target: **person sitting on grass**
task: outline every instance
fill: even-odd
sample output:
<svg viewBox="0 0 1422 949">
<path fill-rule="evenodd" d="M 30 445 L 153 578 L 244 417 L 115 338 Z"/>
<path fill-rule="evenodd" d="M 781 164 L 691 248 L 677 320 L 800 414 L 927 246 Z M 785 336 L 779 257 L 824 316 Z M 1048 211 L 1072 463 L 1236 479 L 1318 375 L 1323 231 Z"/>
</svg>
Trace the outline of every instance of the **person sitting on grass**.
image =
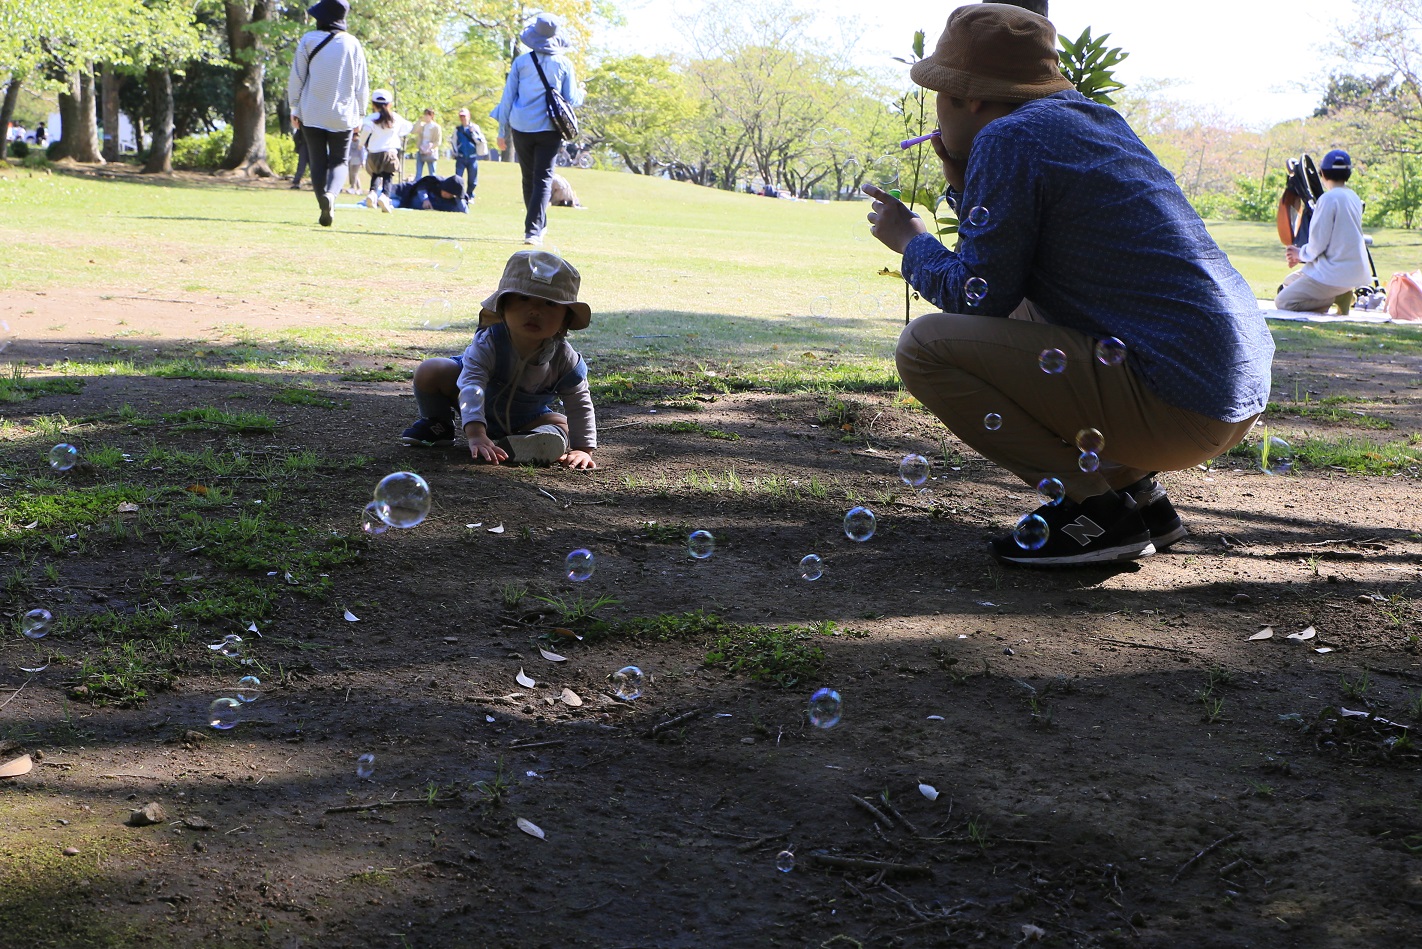
<svg viewBox="0 0 1422 949">
<path fill-rule="evenodd" d="M 1066 500 L 1040 506 L 1019 530 L 991 541 L 992 555 L 1012 565 L 1055 567 L 1138 559 L 1179 541 L 1187 532 L 1153 474 L 1192 467 L 1230 449 L 1246 437 L 1269 398 L 1273 341 L 1250 287 L 1216 244 L 1174 180 L 1114 109 L 1088 100 L 1061 75 L 1052 22 L 1010 4 L 977 2 L 954 10 L 934 52 L 911 67 L 912 80 L 935 93 L 939 136 L 931 140 L 961 215 L 958 249 L 949 251 L 899 199 L 872 185 L 871 233 L 902 258 L 901 272 L 914 289 L 944 311 L 914 319 L 901 335 L 895 357 L 904 386 L 973 449 L 1049 495 L 1064 485 Z"/>
<path fill-rule="evenodd" d="M 457 411 L 473 460 L 486 463 L 561 464 L 574 469 L 595 469 L 596 425 L 584 358 L 566 341 L 568 331 L 586 329 L 592 316 L 589 305 L 577 301 L 581 275 L 570 263 L 544 251 L 520 251 L 509 258 L 496 292 L 481 303 L 480 326 L 471 344 L 459 358 L 432 357 L 423 361 L 415 371 L 413 385 L 419 418 L 401 434 L 405 445 L 426 447 L 457 441 L 453 419 Z M 552 408 L 559 398 L 567 408 L 565 416 Z"/>
<path fill-rule="evenodd" d="M 1336 302 L 1340 314 L 1347 315 L 1352 304 L 1355 288 L 1366 285 L 1370 277 L 1366 244 L 1362 229 L 1363 205 L 1356 193 L 1346 186 L 1352 174 L 1351 159 L 1347 152 L 1335 149 L 1325 155 L 1318 169 L 1325 191 L 1316 201 L 1305 246 L 1290 245 L 1285 251 L 1286 263 L 1291 268 L 1304 264 L 1303 269 L 1288 275 L 1274 300 L 1277 310 L 1325 313 Z"/>
<path fill-rule="evenodd" d="M 459 178 L 452 176 L 441 179 L 431 174 L 417 180 L 396 185 L 390 193 L 389 210 L 400 208 L 468 213 L 468 205 L 464 197 L 463 185 Z M 387 210 L 386 204 L 380 203 L 381 210 Z"/>
</svg>

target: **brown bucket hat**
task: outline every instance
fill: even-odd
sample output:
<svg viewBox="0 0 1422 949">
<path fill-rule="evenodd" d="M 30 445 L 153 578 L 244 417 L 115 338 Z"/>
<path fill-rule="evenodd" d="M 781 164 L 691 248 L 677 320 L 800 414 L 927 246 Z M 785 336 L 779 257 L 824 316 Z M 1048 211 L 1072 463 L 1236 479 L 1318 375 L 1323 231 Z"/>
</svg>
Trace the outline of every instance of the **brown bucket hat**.
<svg viewBox="0 0 1422 949">
<path fill-rule="evenodd" d="M 591 312 L 589 305 L 576 301 L 580 285 L 580 275 L 576 268 L 558 255 L 541 250 L 515 252 L 506 263 L 502 277 L 496 291 L 481 303 L 480 326 L 502 320 L 497 311 L 500 299 L 507 293 L 517 293 L 567 305 L 572 313 L 568 328 L 572 330 L 582 330 L 590 324 Z"/>
<path fill-rule="evenodd" d="M 918 85 L 956 98 L 1017 102 L 1027 101 L 1074 88 L 1060 73 L 1055 28 L 1048 19 L 1008 3 L 979 3 L 960 7 L 952 13 L 933 53 L 913 66 L 910 75 Z"/>
</svg>

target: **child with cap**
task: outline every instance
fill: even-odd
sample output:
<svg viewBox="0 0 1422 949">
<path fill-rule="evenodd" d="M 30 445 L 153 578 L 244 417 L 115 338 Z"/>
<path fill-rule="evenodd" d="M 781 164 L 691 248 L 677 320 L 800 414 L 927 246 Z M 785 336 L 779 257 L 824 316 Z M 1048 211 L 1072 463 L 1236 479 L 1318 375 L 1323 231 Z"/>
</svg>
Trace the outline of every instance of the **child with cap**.
<svg viewBox="0 0 1422 949">
<path fill-rule="evenodd" d="M 401 434 L 405 445 L 429 447 L 456 439 L 452 417 L 458 404 L 460 422 L 474 460 L 496 464 L 509 460 L 519 463 L 550 464 L 556 461 L 574 470 L 596 468 L 590 453 L 596 448 L 596 422 L 588 385 L 586 362 L 566 340 L 568 331 L 587 328 L 592 314 L 588 305 L 577 301 L 581 275 L 570 263 L 551 253 L 521 250 L 508 259 L 497 290 L 482 303 L 479 328 L 472 343 L 459 358 L 432 357 L 423 361 L 414 373 L 414 393 L 420 417 Z M 567 415 L 554 411 L 553 403 L 562 398 Z"/>
<path fill-rule="evenodd" d="M 389 196 L 391 181 L 401 168 L 400 155 L 404 140 L 412 131 L 413 124 L 392 109 L 393 96 L 389 90 L 379 89 L 372 94 L 372 103 L 375 111 L 364 119 L 358 134 L 367 153 L 366 169 L 370 177 L 370 190 L 365 206 L 372 208 L 377 206 L 387 212 L 393 209 Z"/>
<path fill-rule="evenodd" d="M 1288 276 L 1275 298 L 1275 309 L 1324 313 L 1336 302 L 1340 313 L 1346 314 L 1351 306 L 1355 289 L 1368 283 L 1370 272 L 1361 221 L 1363 206 L 1361 200 L 1345 183 L 1351 178 L 1351 158 L 1345 151 L 1335 149 L 1326 154 L 1318 167 L 1325 191 L 1316 201 L 1309 227 L 1308 242 L 1302 247 L 1289 245 L 1284 253 L 1290 269 L 1302 263 L 1303 269 Z"/>
</svg>

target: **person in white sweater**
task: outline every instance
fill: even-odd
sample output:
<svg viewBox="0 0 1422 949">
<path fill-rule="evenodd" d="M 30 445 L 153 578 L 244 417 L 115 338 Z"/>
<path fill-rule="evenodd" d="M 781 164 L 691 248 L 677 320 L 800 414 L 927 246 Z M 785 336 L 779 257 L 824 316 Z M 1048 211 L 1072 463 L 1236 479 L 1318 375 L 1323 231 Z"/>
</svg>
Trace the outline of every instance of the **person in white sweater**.
<svg viewBox="0 0 1422 949">
<path fill-rule="evenodd" d="M 1332 150 L 1325 155 L 1318 169 L 1326 191 L 1316 200 L 1309 227 L 1308 242 L 1302 247 L 1291 245 L 1284 251 L 1289 268 L 1304 264 L 1303 269 L 1288 276 L 1276 296 L 1275 307 L 1280 310 L 1324 313 L 1333 304 L 1338 303 L 1340 314 L 1348 311 L 1356 288 L 1366 285 L 1370 277 L 1365 240 L 1361 230 L 1362 202 L 1346 184 L 1351 176 L 1351 158 L 1344 150 Z"/>
<path fill-rule="evenodd" d="M 320 0 L 306 11 L 316 22 L 318 28 L 303 35 L 295 51 L 288 84 L 288 102 L 293 120 L 298 124 L 307 146 L 312 182 L 320 210 L 320 226 L 331 227 L 334 198 L 344 187 L 351 133 L 362 121 L 365 103 L 370 95 L 366 60 L 361 43 L 347 32 L 345 19 L 349 6 L 346 0 Z"/>
</svg>

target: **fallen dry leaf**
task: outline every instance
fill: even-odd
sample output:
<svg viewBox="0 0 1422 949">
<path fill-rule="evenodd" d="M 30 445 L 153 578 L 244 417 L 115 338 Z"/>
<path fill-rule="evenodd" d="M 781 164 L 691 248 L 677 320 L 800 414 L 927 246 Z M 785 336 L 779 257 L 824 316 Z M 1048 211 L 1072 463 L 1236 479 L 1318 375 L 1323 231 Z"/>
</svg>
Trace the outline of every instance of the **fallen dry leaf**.
<svg viewBox="0 0 1422 949">
<path fill-rule="evenodd" d="M 936 800 L 939 795 L 937 789 L 930 785 L 924 783 L 920 783 L 917 788 L 923 796 L 931 801 Z"/>
<path fill-rule="evenodd" d="M 553 628 L 552 633 L 556 635 L 575 639 L 579 641 L 583 640 L 583 636 L 576 633 L 573 630 L 564 628 Z"/>
<path fill-rule="evenodd" d="M 360 619 L 349 610 L 348 609 L 344 611 L 344 619 L 349 622 L 358 622 Z"/>
<path fill-rule="evenodd" d="M 518 818 L 516 823 L 519 829 L 525 833 L 541 840 L 546 839 L 544 831 L 536 825 L 529 821 L 523 818 Z"/>
<path fill-rule="evenodd" d="M 501 522 L 498 526 L 491 528 L 487 529 L 487 532 L 494 534 L 500 534 L 504 533 L 504 527 Z"/>
<path fill-rule="evenodd" d="M 1263 640 L 1272 638 L 1274 634 L 1274 631 L 1272 627 L 1265 627 L 1249 637 L 1249 641 Z"/>
<path fill-rule="evenodd" d="M 136 503 L 130 502 L 121 502 L 117 507 L 117 513 L 134 513 L 138 511 L 139 507 Z"/>
<path fill-rule="evenodd" d="M 574 692 L 569 688 L 565 688 L 560 696 L 560 700 L 571 707 L 580 707 L 584 704 L 582 699 Z"/>
<path fill-rule="evenodd" d="M 1310 626 L 1296 633 L 1290 634 L 1285 638 L 1296 641 L 1306 641 L 1315 637 L 1316 633 L 1313 626 Z"/>
<path fill-rule="evenodd" d="M 536 686 L 536 682 L 532 678 L 527 676 L 521 668 L 520 669 L 518 675 L 516 676 L 516 680 L 519 685 L 528 688 L 532 688 Z"/>
<path fill-rule="evenodd" d="M 33 761 L 30 755 L 26 754 L 15 758 L 0 765 L 0 778 L 21 776 L 30 772 L 33 767 Z"/>
<path fill-rule="evenodd" d="M 552 662 L 563 662 L 567 660 L 562 656 L 539 647 L 539 651 L 543 658 Z"/>
</svg>

